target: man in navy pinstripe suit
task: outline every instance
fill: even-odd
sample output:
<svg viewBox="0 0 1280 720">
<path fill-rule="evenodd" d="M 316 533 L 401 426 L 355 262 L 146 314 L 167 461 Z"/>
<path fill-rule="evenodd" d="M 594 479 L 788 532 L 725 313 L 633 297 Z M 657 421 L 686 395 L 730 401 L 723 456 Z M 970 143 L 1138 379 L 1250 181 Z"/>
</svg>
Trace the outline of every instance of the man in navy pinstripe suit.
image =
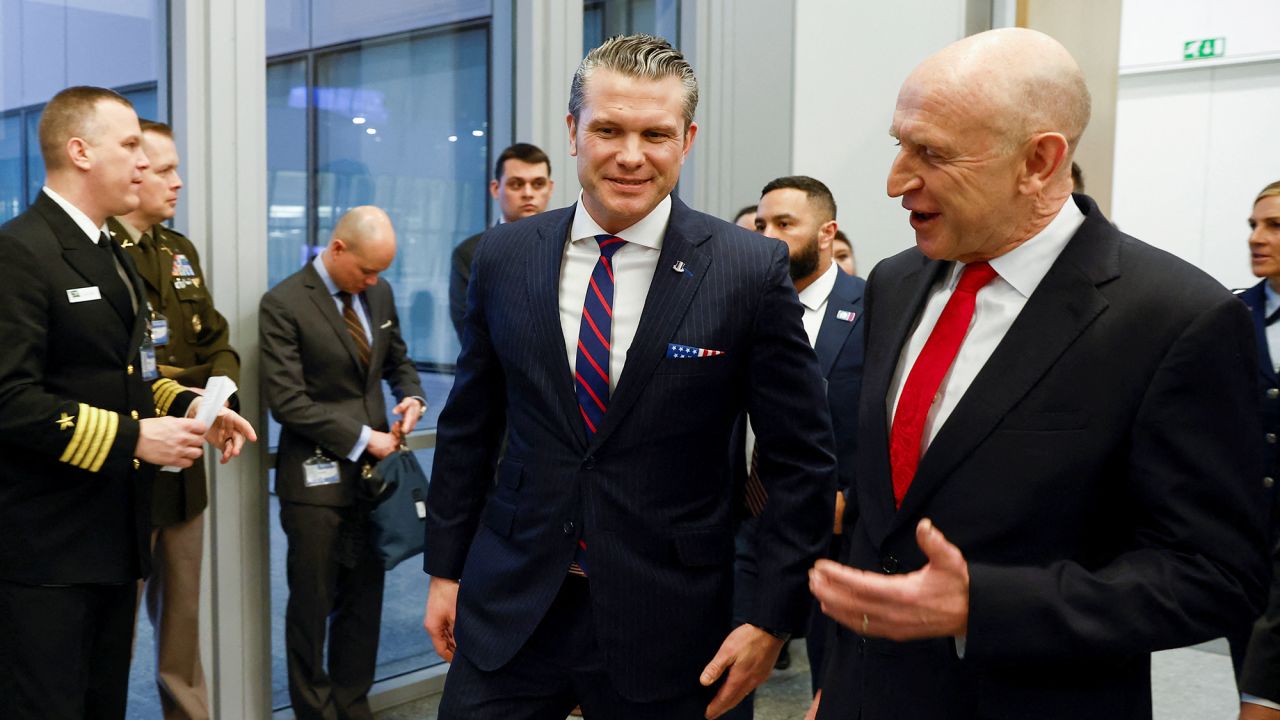
<svg viewBox="0 0 1280 720">
<path fill-rule="evenodd" d="M 561 718 L 579 702 L 587 718 L 717 718 L 766 678 L 785 636 L 803 626 L 808 600 L 805 575 L 829 535 L 835 475 L 831 424 L 819 369 L 803 327 L 784 245 L 694 211 L 670 195 L 695 135 L 696 79 L 684 58 L 661 38 L 633 36 L 612 39 L 586 56 L 573 79 L 567 124 L 583 192 L 574 206 L 493 228 L 476 250 L 455 385 L 441 417 L 428 509 L 425 568 L 432 577 L 424 622 L 439 653 L 451 662 L 440 718 Z M 730 472 L 729 438 L 735 418 L 745 410 L 755 416 L 769 501 L 760 523 L 760 590 L 743 626 L 731 629 L 733 513 L 743 489 Z M 499 462 L 504 429 L 508 445 Z"/>
</svg>

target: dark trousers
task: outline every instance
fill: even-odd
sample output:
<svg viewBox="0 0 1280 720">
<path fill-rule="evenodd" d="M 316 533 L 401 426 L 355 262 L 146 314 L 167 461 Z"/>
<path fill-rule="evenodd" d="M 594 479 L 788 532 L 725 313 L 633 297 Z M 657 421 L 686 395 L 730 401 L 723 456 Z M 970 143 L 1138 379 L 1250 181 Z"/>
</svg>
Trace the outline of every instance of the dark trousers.
<svg viewBox="0 0 1280 720">
<path fill-rule="evenodd" d="M 136 589 L 136 583 L 114 585 L 32 586 L 0 581 L 0 715 L 8 720 L 121 720 L 125 718 Z"/>
<path fill-rule="evenodd" d="M 355 507 L 316 506 L 281 501 L 280 519 L 288 540 L 286 567 L 289 591 L 285 620 L 285 636 L 289 691 L 295 717 L 299 720 L 373 720 L 367 696 L 374 679 L 382 607 L 384 570 L 369 543 L 363 541 L 361 511 Z M 326 635 L 328 642 L 328 664 L 324 664 Z"/>
<path fill-rule="evenodd" d="M 465 648 L 459 648 L 448 673 L 438 716 L 439 720 L 563 720 L 575 705 L 581 705 L 585 720 L 701 720 L 716 688 L 702 689 L 692 677 L 690 693 L 671 700 L 643 703 L 626 700 L 615 690 L 606 670 L 604 655 L 597 642 L 590 603 L 589 580 L 568 576 L 549 610 L 526 644 L 506 666 L 492 672 L 484 672 L 466 659 Z M 679 640 L 667 637 L 654 642 Z"/>
</svg>

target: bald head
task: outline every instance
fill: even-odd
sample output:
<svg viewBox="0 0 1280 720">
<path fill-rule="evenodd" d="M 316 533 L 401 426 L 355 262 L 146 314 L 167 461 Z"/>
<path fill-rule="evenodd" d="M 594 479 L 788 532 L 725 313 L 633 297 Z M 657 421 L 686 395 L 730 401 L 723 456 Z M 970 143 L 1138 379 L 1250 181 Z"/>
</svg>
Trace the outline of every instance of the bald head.
<svg viewBox="0 0 1280 720">
<path fill-rule="evenodd" d="M 1063 134 L 1073 152 L 1088 123 L 1091 110 L 1091 99 L 1080 68 L 1063 45 L 1048 35 L 1024 28 L 1002 28 L 973 35 L 953 43 L 929 58 L 916 68 L 909 80 L 928 85 L 935 92 L 947 93 L 963 99 L 974 113 L 985 115 L 992 129 L 998 132 L 1008 147 L 1017 146 L 1037 133 L 1054 132 Z"/>
<path fill-rule="evenodd" d="M 329 245 L 324 254 L 323 261 L 330 276 L 341 289 L 355 295 L 377 283 L 379 274 L 387 269 L 395 258 L 396 250 L 396 237 L 390 218 L 382 209 L 372 206 L 360 206 L 350 210 L 341 217 L 333 231 Z"/>
<path fill-rule="evenodd" d="M 1078 66 L 1060 43 L 1041 33 L 1024 29 L 1001 29 L 975 35 L 949 45 L 917 66 L 900 89 L 891 131 L 901 147 L 890 171 L 887 187 L 888 195 L 903 198 L 919 249 L 930 258 L 970 262 L 998 257 L 1034 237 L 1055 218 L 1071 194 L 1070 159 L 1089 119 L 1089 95 Z"/>
</svg>

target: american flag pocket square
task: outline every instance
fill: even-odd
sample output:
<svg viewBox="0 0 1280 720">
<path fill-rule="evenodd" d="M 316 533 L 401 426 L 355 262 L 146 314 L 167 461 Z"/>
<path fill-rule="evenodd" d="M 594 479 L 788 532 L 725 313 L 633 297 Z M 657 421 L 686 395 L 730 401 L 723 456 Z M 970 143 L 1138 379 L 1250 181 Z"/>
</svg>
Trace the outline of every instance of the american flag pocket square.
<svg viewBox="0 0 1280 720">
<path fill-rule="evenodd" d="M 668 346 L 666 357 L 678 359 L 699 358 L 717 356 L 725 354 L 724 351 L 708 349 L 678 344 L 670 343 Z"/>
</svg>

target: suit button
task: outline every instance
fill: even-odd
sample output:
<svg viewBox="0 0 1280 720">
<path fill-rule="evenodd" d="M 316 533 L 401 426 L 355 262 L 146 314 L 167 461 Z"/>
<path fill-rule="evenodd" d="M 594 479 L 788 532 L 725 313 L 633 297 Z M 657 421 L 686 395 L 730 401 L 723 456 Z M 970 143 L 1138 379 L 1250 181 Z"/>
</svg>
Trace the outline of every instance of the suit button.
<svg viewBox="0 0 1280 720">
<path fill-rule="evenodd" d="M 899 561 L 894 555 L 887 555 L 881 558 L 880 565 L 881 569 L 887 574 L 892 574 L 896 573 L 899 567 Z"/>
<path fill-rule="evenodd" d="M 1276 444 L 1277 440 L 1277 435 L 1274 433 L 1267 433 L 1265 436 L 1266 444 Z"/>
<path fill-rule="evenodd" d="M 595 467 L 595 459 L 593 455 L 588 455 L 583 461 L 582 467 L 587 470 L 593 470 Z"/>
<path fill-rule="evenodd" d="M 134 367 L 132 364 L 128 364 L 126 368 L 127 375 L 132 375 L 134 372 Z"/>
<path fill-rule="evenodd" d="M 563 533 L 567 536 L 571 536 L 574 534 L 576 527 L 575 523 L 572 521 L 565 521 L 562 527 Z"/>
<path fill-rule="evenodd" d="M 1274 388 L 1270 388 L 1266 391 L 1266 395 L 1268 399 L 1275 399 L 1280 396 L 1280 389 Z"/>
<path fill-rule="evenodd" d="M 133 467 L 135 470 L 140 469 L 140 461 L 136 458 L 134 458 L 132 462 Z"/>
<path fill-rule="evenodd" d="M 1275 482 L 1274 478 L 1268 476 L 1263 478 L 1263 484 L 1264 488 L 1270 489 L 1274 486 Z"/>
<path fill-rule="evenodd" d="M 130 417 L 135 420 L 139 419 L 139 415 L 137 411 L 135 410 L 131 410 L 130 413 Z"/>
</svg>

